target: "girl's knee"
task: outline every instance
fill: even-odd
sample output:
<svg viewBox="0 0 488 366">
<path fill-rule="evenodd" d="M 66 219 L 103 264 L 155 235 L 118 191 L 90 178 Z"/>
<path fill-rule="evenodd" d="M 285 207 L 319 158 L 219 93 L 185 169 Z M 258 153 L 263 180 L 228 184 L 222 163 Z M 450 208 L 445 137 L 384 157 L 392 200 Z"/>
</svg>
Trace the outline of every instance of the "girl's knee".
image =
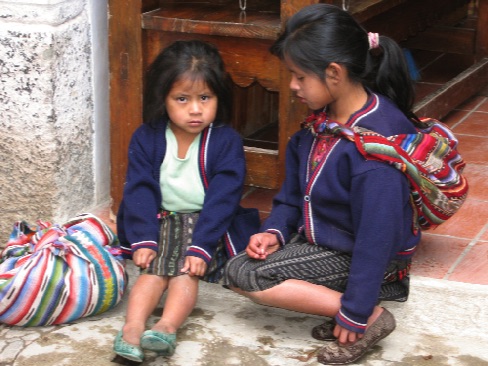
<svg viewBox="0 0 488 366">
<path fill-rule="evenodd" d="M 251 295 L 244 295 L 252 299 L 256 298 L 255 293 L 260 291 L 276 281 L 276 271 L 268 265 L 268 263 L 264 261 L 260 261 L 250 260 L 247 256 L 239 255 L 228 262 L 224 272 L 224 281 L 226 286 L 234 289 L 236 288 Z"/>
<path fill-rule="evenodd" d="M 150 286 L 166 286 L 168 282 L 168 277 L 164 276 L 160 276 L 152 274 L 142 274 L 136 279 L 136 283 L 142 284 Z"/>
</svg>

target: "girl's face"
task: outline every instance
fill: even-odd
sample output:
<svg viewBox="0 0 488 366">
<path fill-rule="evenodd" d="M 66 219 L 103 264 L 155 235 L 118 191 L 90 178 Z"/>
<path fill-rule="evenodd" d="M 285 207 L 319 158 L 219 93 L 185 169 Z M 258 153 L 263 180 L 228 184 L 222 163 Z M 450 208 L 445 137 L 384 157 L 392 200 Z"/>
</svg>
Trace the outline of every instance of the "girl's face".
<svg viewBox="0 0 488 366">
<path fill-rule="evenodd" d="M 217 97 L 211 90 L 204 81 L 199 79 L 193 80 L 190 78 L 182 78 L 174 83 L 165 100 L 165 104 L 168 115 L 171 122 L 171 126 L 175 134 L 181 133 L 191 135 L 197 135 L 214 121 L 217 113 L 218 103 Z"/>
<path fill-rule="evenodd" d="M 286 64 L 291 74 L 290 88 L 301 102 L 306 104 L 310 109 L 315 110 L 321 109 L 333 101 L 333 99 L 329 91 L 329 89 L 325 81 L 321 80 L 317 75 L 309 72 L 306 72 L 294 65 L 290 60 L 286 60 Z"/>
</svg>

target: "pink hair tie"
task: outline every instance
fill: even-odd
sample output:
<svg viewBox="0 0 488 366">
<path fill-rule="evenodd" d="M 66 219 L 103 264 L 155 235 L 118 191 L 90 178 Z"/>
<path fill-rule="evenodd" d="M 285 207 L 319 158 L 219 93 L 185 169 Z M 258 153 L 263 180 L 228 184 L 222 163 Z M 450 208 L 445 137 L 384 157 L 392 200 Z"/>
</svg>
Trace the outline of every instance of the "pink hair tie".
<svg viewBox="0 0 488 366">
<path fill-rule="evenodd" d="M 369 50 L 374 49 L 378 47 L 379 47 L 379 34 L 377 33 L 368 32 Z"/>
</svg>

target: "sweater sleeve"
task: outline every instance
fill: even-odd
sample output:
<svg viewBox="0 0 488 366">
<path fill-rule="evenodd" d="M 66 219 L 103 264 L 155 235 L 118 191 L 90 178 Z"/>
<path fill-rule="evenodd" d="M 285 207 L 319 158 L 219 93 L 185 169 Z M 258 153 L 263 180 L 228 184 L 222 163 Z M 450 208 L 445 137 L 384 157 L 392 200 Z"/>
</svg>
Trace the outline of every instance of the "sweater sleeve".
<svg viewBox="0 0 488 366">
<path fill-rule="evenodd" d="M 276 234 L 282 245 L 286 243 L 290 240 L 291 234 L 296 233 L 302 223 L 302 195 L 299 178 L 302 174 L 296 174 L 301 170 L 298 149 L 301 143 L 300 138 L 303 132 L 299 132 L 293 136 L 287 146 L 286 155 L 286 172 L 285 179 L 280 190 L 273 200 L 273 207 L 270 215 L 261 228 L 260 230 Z"/>
<path fill-rule="evenodd" d="M 143 124 L 132 136 L 128 152 L 128 167 L 122 202 L 119 209 L 117 220 L 117 228 L 125 257 L 129 258 L 139 248 L 148 248 L 158 252 L 158 241 L 159 225 L 157 216 L 161 201 L 161 193 L 159 183 L 156 178 L 154 167 L 159 165 L 154 163 L 155 154 L 153 141 L 155 132 L 149 127 Z"/>
<path fill-rule="evenodd" d="M 393 167 L 378 162 L 367 162 L 378 165 L 378 169 L 372 169 L 354 177 L 351 185 L 353 225 L 355 233 L 355 241 L 347 287 L 341 299 L 341 308 L 336 317 L 337 323 L 345 328 L 362 334 L 366 328 L 367 321 L 377 303 L 386 268 L 389 262 L 395 255 L 405 241 L 404 234 L 405 222 L 409 221 L 412 217 L 404 217 L 407 210 L 405 206 L 410 205 L 408 184 L 404 175 Z"/>
<path fill-rule="evenodd" d="M 225 234 L 233 220 L 239 205 L 243 190 L 246 170 L 242 139 L 237 132 L 229 127 L 214 128 L 210 137 L 208 151 L 207 172 L 208 184 L 202 209 L 198 221 L 195 226 L 192 245 L 188 249 L 186 255 L 202 258 L 208 264 L 214 255 L 218 242 Z"/>
</svg>

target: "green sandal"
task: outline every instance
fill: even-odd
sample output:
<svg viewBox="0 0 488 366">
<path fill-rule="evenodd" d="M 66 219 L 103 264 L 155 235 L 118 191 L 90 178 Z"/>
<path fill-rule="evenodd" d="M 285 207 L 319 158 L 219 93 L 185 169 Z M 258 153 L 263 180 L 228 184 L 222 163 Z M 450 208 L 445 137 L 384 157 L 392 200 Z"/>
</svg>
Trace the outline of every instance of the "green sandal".
<svg viewBox="0 0 488 366">
<path fill-rule="evenodd" d="M 170 356 L 174 354 L 176 345 L 176 333 L 165 333 L 152 330 L 148 330 L 143 333 L 141 340 L 141 346 L 143 349 L 152 351 L 157 353 L 162 356 Z"/>
<path fill-rule="evenodd" d="M 123 334 L 120 330 L 115 339 L 113 349 L 116 354 L 124 358 L 137 362 L 143 362 L 144 354 L 142 348 L 139 346 L 131 344 L 123 340 Z"/>
</svg>

